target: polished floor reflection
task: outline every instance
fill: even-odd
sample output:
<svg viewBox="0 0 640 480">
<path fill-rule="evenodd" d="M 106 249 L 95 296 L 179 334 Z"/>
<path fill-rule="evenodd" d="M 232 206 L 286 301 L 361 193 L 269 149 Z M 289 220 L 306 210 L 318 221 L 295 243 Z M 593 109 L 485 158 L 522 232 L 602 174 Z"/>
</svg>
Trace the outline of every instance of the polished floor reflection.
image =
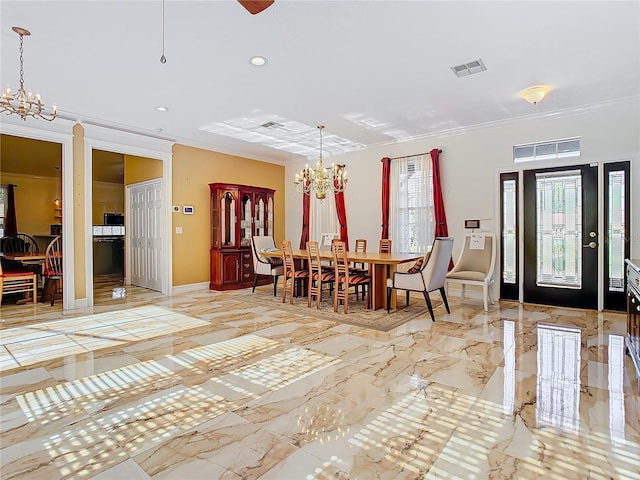
<svg viewBox="0 0 640 480">
<path fill-rule="evenodd" d="M 1 405 L 0 436 L 0 478 L 5 479 L 291 479 L 469 479 L 473 478 L 640 479 L 640 399 L 632 363 L 624 351 L 625 315 L 500 302 L 484 313 L 480 301 L 451 299 L 451 315 L 438 306 L 434 324 L 427 314 L 386 332 L 320 319 L 301 301 L 299 310 L 283 310 L 264 299 L 273 294 L 270 286 L 234 292 L 192 291 L 168 296 L 129 286 L 124 290 L 105 288 L 96 292 L 96 307 L 64 312 L 59 305 L 3 305 L 0 356 Z"/>
</svg>

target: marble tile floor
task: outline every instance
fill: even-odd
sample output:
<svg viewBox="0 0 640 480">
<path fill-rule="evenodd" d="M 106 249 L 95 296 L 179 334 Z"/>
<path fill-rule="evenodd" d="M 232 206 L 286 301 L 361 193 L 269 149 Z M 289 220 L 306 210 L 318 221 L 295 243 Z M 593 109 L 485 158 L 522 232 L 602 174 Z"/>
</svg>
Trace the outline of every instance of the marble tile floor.
<svg viewBox="0 0 640 480">
<path fill-rule="evenodd" d="M 63 311 L 60 304 L 4 305 L 0 308 L 0 479 L 266 479 L 280 480 L 335 479 L 635 479 L 640 478 L 640 396 L 633 366 L 623 347 L 626 315 L 500 302 L 484 313 L 480 301 L 450 299 L 451 315 L 438 306 L 435 324 L 427 316 L 411 320 L 387 333 L 318 319 L 301 301 L 299 314 L 244 300 L 247 295 L 272 295 L 271 286 L 236 292 L 191 291 L 168 296 L 127 285 L 122 299 L 106 286 L 96 293 L 94 308 Z"/>
</svg>

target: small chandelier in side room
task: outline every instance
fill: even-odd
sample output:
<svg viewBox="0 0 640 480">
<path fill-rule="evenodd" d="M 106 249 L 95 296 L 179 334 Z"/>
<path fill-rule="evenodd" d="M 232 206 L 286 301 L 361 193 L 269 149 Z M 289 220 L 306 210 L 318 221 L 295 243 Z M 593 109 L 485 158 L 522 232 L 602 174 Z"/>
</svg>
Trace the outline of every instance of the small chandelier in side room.
<svg viewBox="0 0 640 480">
<path fill-rule="evenodd" d="M 325 127 L 321 125 L 317 127 L 320 131 L 320 155 L 315 169 L 311 169 L 308 164 L 298 173 L 296 173 L 294 183 L 298 192 L 308 196 L 313 192 L 318 200 L 325 200 L 328 191 L 335 193 L 343 192 L 348 181 L 345 165 L 336 165 L 334 164 L 330 167 L 323 167 L 322 140 L 322 131 Z"/>
<path fill-rule="evenodd" d="M 12 30 L 18 34 L 20 38 L 20 78 L 19 87 L 16 93 L 12 94 L 10 87 L 7 86 L 0 99 L 0 111 L 9 114 L 18 114 L 24 121 L 28 117 L 40 118 L 49 121 L 53 121 L 57 114 L 55 104 L 51 110 L 51 115 L 44 112 L 45 108 L 38 93 L 34 95 L 30 90 L 26 92 L 24 87 L 23 70 L 23 37 L 31 35 L 29 31 L 20 27 L 12 27 Z"/>
</svg>

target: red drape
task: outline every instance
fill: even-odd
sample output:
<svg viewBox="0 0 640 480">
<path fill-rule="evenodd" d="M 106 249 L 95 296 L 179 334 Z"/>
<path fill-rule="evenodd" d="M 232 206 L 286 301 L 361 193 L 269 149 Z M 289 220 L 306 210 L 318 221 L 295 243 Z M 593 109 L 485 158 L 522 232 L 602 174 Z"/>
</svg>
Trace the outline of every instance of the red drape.
<svg viewBox="0 0 640 480">
<path fill-rule="evenodd" d="M 448 237 L 448 230 L 445 209 L 443 199 L 441 181 L 439 155 L 441 152 L 437 149 L 432 149 L 430 153 L 432 160 L 432 174 L 433 186 L 434 204 L 435 226 L 435 237 Z M 449 263 L 449 271 L 453 266 L 452 258 Z"/>
<path fill-rule="evenodd" d="M 8 187 L 7 210 L 5 218 L 4 231 L 4 236 L 14 236 L 18 233 L 17 225 L 14 190 L 15 185 L 10 184 Z"/>
<path fill-rule="evenodd" d="M 306 194 L 302 193 L 302 206 L 303 210 L 302 221 L 302 228 L 299 249 L 306 249 L 306 245 L 309 240 L 309 234 L 310 212 L 310 194 Z M 307 185 L 311 182 L 307 179 Z"/>
<path fill-rule="evenodd" d="M 391 160 L 388 156 L 381 159 L 382 165 L 382 228 L 381 239 L 389 239 L 389 221 L 390 199 L 390 166 Z"/>
<path fill-rule="evenodd" d="M 335 196 L 335 201 L 338 221 L 340 225 L 340 240 L 345 242 L 345 246 L 348 251 L 349 248 L 347 222 L 346 209 L 344 197 L 344 192 L 337 192 L 333 195 Z M 338 165 L 338 168 L 344 168 L 344 165 Z"/>
</svg>

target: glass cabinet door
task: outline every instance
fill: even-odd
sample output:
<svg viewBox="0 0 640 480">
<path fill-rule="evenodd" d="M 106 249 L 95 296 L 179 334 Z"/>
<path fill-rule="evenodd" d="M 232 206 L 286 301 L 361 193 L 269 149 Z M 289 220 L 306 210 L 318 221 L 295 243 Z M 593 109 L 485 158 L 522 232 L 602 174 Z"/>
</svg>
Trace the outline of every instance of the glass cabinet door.
<svg viewBox="0 0 640 480">
<path fill-rule="evenodd" d="M 228 191 L 222 195 L 221 200 L 220 226 L 221 234 L 221 246 L 236 246 L 236 214 L 235 210 L 236 208 L 234 195 Z"/>
<path fill-rule="evenodd" d="M 240 232 L 241 236 L 240 241 L 240 246 L 246 246 L 250 245 L 251 239 L 252 215 L 252 202 L 251 197 L 248 193 L 242 194 L 241 205 Z"/>
<path fill-rule="evenodd" d="M 273 202 L 273 196 L 269 196 L 268 198 L 267 211 L 267 235 L 269 235 L 273 236 L 274 229 L 273 219 L 274 215 L 273 214 L 274 209 Z"/>
<path fill-rule="evenodd" d="M 267 235 L 266 210 L 266 199 L 264 194 L 256 194 L 255 197 L 256 204 L 255 205 L 254 215 L 255 235 L 259 236 L 263 236 Z"/>
</svg>

